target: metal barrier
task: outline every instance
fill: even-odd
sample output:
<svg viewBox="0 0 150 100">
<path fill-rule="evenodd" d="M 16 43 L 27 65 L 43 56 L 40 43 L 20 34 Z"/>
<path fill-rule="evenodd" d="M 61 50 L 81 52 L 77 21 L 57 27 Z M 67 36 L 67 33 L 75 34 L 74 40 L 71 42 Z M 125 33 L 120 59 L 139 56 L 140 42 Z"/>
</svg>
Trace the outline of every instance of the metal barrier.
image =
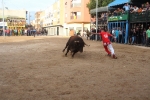
<svg viewBox="0 0 150 100">
<path fill-rule="evenodd" d="M 146 11 L 141 13 L 136 12 L 134 13 L 130 13 L 129 18 L 130 18 L 130 22 L 145 22 L 150 21 L 150 11 Z"/>
</svg>

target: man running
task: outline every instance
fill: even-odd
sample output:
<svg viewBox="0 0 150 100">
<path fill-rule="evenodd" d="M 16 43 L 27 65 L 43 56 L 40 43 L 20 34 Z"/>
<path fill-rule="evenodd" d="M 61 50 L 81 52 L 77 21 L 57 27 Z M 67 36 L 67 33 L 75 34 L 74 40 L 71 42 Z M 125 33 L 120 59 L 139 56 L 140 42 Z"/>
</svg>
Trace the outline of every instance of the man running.
<svg viewBox="0 0 150 100">
<path fill-rule="evenodd" d="M 113 36 L 113 35 L 105 31 L 104 30 L 103 28 L 100 33 L 101 37 L 102 37 L 103 45 L 105 49 L 105 50 L 108 54 L 108 56 L 112 56 L 114 59 L 118 59 L 117 58 L 115 55 L 114 50 L 111 43 L 109 39 L 109 36 Z"/>
</svg>

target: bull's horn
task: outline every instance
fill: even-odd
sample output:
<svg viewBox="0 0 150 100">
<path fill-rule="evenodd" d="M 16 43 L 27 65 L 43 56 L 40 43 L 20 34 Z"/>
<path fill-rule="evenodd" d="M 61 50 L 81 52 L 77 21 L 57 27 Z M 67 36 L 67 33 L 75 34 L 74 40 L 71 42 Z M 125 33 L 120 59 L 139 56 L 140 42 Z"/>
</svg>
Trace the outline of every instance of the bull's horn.
<svg viewBox="0 0 150 100">
<path fill-rule="evenodd" d="M 73 41 L 76 42 L 80 42 L 78 41 Z"/>
</svg>

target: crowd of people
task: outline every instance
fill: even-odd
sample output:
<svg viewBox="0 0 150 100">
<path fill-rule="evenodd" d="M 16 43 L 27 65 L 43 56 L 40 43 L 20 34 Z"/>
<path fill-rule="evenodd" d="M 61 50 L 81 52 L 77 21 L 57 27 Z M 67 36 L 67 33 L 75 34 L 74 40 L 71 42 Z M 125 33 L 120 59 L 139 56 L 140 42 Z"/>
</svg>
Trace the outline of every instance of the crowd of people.
<svg viewBox="0 0 150 100">
<path fill-rule="evenodd" d="M 142 29 L 140 23 L 138 27 L 137 25 L 136 28 L 131 28 L 131 30 L 128 35 L 127 40 L 127 44 L 132 45 L 145 46 L 149 46 L 150 42 L 150 27 L 149 25 L 149 29 Z M 114 28 L 110 31 L 109 32 L 111 35 L 112 33 L 113 38 L 111 37 L 109 37 L 110 41 L 116 43 L 126 44 L 125 41 L 125 37 L 126 33 L 125 29 L 121 29 L 120 27 L 116 27 L 118 28 Z M 83 34 L 81 31 L 77 32 L 76 36 L 77 35 L 78 35 L 82 37 L 86 37 L 88 41 L 89 40 L 97 41 L 95 40 L 100 41 L 101 41 L 101 38 L 100 33 L 103 28 L 99 27 L 97 31 L 97 35 L 96 33 L 96 29 L 94 28 L 92 28 L 89 32 L 88 28 L 87 30 L 84 30 Z"/>
<path fill-rule="evenodd" d="M 43 30 L 38 31 L 35 29 L 25 29 L 22 28 L 18 29 L 5 29 L 4 34 L 5 32 L 5 36 L 34 36 L 35 34 L 38 35 L 47 35 L 47 33 L 46 29 L 41 29 Z M 0 36 L 4 36 L 3 31 L 3 29 L 0 29 Z"/>
<path fill-rule="evenodd" d="M 128 3 L 123 6 L 122 8 L 118 8 L 112 12 L 109 12 L 108 15 L 111 16 L 115 16 L 129 12 L 132 13 L 141 13 L 146 11 L 150 11 L 150 6 L 149 2 L 145 2 L 147 3 L 141 4 L 141 6 L 139 6 L 139 7 L 135 5 L 133 6 L 134 5 L 129 5 Z"/>
<path fill-rule="evenodd" d="M 21 28 L 19 29 L 5 29 L 4 34 L 5 32 L 5 36 L 21 36 L 25 34 L 25 30 Z M 0 29 L 0 36 L 4 35 L 3 34 L 3 29 Z"/>
</svg>

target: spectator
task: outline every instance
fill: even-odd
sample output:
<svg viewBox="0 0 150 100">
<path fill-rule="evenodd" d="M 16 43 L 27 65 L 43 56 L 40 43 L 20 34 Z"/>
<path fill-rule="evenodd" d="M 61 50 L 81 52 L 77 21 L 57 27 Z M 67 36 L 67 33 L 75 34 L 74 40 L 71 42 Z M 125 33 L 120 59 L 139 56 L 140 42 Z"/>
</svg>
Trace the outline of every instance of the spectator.
<svg viewBox="0 0 150 100">
<path fill-rule="evenodd" d="M 87 34 L 87 41 L 90 36 L 91 34 L 91 32 L 89 32 L 88 28 L 86 32 Z"/>
<path fill-rule="evenodd" d="M 121 13 L 123 11 L 119 8 L 117 9 L 118 13 Z"/>
<path fill-rule="evenodd" d="M 12 29 L 10 29 L 10 36 L 12 36 Z"/>
<path fill-rule="evenodd" d="M 122 43 L 122 31 L 123 30 L 119 29 L 119 43 Z"/>
<path fill-rule="evenodd" d="M 146 2 L 146 6 L 147 10 L 148 10 L 150 6 L 149 2 Z"/>
<path fill-rule="evenodd" d="M 141 13 L 143 9 L 140 7 L 137 12 L 140 13 Z"/>
<path fill-rule="evenodd" d="M 140 5 L 142 6 L 140 7 L 145 8 L 145 5 L 143 4 Z"/>
<path fill-rule="evenodd" d="M 142 45 L 145 45 L 146 41 L 146 29 L 143 30 L 142 39 Z"/>
<path fill-rule="evenodd" d="M 111 34 L 112 32 L 112 34 L 114 38 L 112 38 L 111 42 L 116 42 L 115 31 L 115 29 L 113 27 Z"/>
<path fill-rule="evenodd" d="M 134 6 L 133 12 L 137 12 L 139 8 L 136 6 Z"/>
<path fill-rule="evenodd" d="M 116 42 L 119 42 L 119 30 L 117 29 L 115 30 Z"/>
<path fill-rule="evenodd" d="M 150 25 L 149 28 L 146 32 L 146 38 L 147 42 L 146 40 L 146 46 L 150 45 L 149 44 L 150 38 Z"/>
<path fill-rule="evenodd" d="M 139 26 L 137 26 L 136 31 L 136 44 L 139 44 L 140 37 Z"/>
<path fill-rule="evenodd" d="M 124 14 L 126 12 L 122 9 L 121 8 L 121 13 Z"/>
<path fill-rule="evenodd" d="M 130 5 L 128 3 L 123 6 L 123 8 L 126 10 L 124 11 L 129 11 L 130 9 Z"/>
<path fill-rule="evenodd" d="M 132 42 L 133 30 L 134 29 L 131 29 L 129 35 L 129 44 L 133 43 Z"/>
<path fill-rule="evenodd" d="M 133 5 L 131 5 L 130 9 L 130 13 L 132 13 L 134 9 Z"/>
<path fill-rule="evenodd" d="M 113 16 L 117 16 L 117 10 L 115 10 L 113 14 Z"/>
<path fill-rule="evenodd" d="M 136 39 L 136 33 L 135 29 L 133 29 L 132 40 L 131 44 L 133 45 L 135 43 Z"/>
</svg>

